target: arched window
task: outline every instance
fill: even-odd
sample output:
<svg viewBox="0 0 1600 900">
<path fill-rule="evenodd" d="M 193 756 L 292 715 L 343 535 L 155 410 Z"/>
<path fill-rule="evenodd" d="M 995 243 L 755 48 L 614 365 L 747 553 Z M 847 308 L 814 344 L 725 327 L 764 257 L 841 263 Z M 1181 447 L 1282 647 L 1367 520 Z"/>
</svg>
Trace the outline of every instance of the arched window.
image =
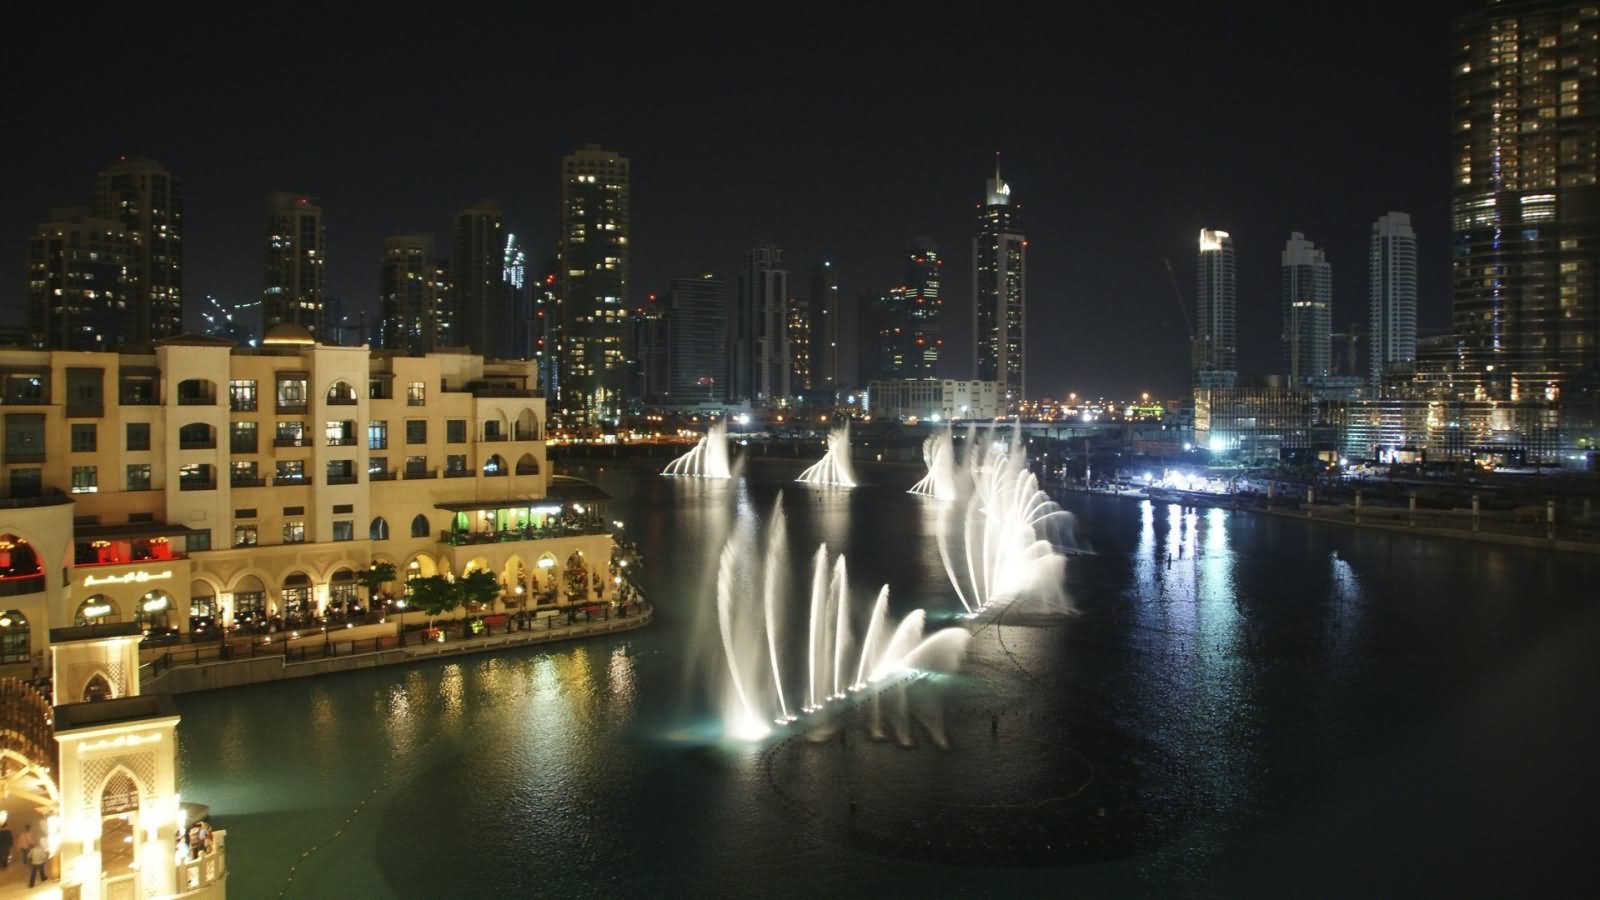
<svg viewBox="0 0 1600 900">
<path fill-rule="evenodd" d="M 358 401 L 355 389 L 349 383 L 342 381 L 337 381 L 329 389 L 326 396 L 326 400 L 329 405 L 356 405 Z"/>
<path fill-rule="evenodd" d="M 492 454 L 483 466 L 483 475 L 488 476 L 503 476 L 508 474 L 505 460 L 497 454 Z"/>
<path fill-rule="evenodd" d="M 215 449 L 215 433 L 213 428 L 205 423 L 191 423 L 180 427 L 179 432 L 179 441 L 180 449 L 188 450 L 197 449 Z"/>
<path fill-rule="evenodd" d="M 428 537 L 431 533 L 431 526 L 428 519 L 425 514 L 419 514 L 412 520 L 410 532 L 412 538 L 423 538 Z"/>
<path fill-rule="evenodd" d="M 524 453 L 519 459 L 516 466 L 516 474 L 520 476 L 529 475 L 537 475 L 541 471 L 536 457 L 531 453 Z"/>
<path fill-rule="evenodd" d="M 124 772 L 118 771 L 107 782 L 102 792 L 101 829 L 100 839 L 102 875 L 120 875 L 132 868 L 139 856 L 139 833 L 143 829 L 136 829 L 134 823 L 139 811 L 140 797 L 137 784 Z"/>
<path fill-rule="evenodd" d="M 29 662 L 31 658 L 31 631 L 26 617 L 19 610 L 8 610 L 0 614 L 0 663 L 16 663 Z"/>
<path fill-rule="evenodd" d="M 191 583 L 190 600 L 190 634 L 204 633 L 215 624 L 215 618 L 218 614 L 218 608 L 214 590 L 209 583 L 196 580 Z"/>
<path fill-rule="evenodd" d="M 93 595 L 82 602 L 76 610 L 74 623 L 78 626 L 115 623 L 121 621 L 119 608 L 115 601 L 104 595 Z"/>
<path fill-rule="evenodd" d="M 369 538 L 372 540 L 387 540 L 389 537 L 389 529 L 386 520 L 382 517 L 377 517 L 373 519 L 369 528 Z"/>
<path fill-rule="evenodd" d="M 539 440 L 538 420 L 532 409 L 524 409 L 519 413 L 515 426 L 515 438 L 520 441 Z"/>
<path fill-rule="evenodd" d="M 233 616 L 236 623 L 250 622 L 256 619 L 265 617 L 267 611 L 265 586 L 260 579 L 253 575 L 246 575 L 240 579 L 233 589 Z"/>
<path fill-rule="evenodd" d="M 347 568 L 341 568 L 330 577 L 328 610 L 328 614 L 359 614 L 360 610 L 358 587 L 354 572 Z"/>
<path fill-rule="evenodd" d="M 0 596 L 11 596 L 38 592 L 44 590 L 44 577 L 37 554 L 28 542 L 12 534 L 2 534 L 0 538 Z"/>
</svg>

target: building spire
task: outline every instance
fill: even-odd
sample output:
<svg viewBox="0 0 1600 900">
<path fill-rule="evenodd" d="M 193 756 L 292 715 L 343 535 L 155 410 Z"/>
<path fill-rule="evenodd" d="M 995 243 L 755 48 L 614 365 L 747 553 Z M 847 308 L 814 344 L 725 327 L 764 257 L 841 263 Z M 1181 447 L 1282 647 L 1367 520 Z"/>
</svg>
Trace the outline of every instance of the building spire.
<svg viewBox="0 0 1600 900">
<path fill-rule="evenodd" d="M 1000 171 L 1000 151 L 996 150 L 995 153 L 995 183 L 997 187 L 1003 183 Z"/>
</svg>

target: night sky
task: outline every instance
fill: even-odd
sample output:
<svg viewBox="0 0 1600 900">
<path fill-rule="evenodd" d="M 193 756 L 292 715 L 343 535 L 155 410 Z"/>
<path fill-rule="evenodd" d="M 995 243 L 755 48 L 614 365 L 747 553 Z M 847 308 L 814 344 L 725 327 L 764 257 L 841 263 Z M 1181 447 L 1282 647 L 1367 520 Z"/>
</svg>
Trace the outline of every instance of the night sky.
<svg viewBox="0 0 1600 900">
<path fill-rule="evenodd" d="M 1162 260 L 1169 257 L 1191 305 L 1196 232 L 1204 225 L 1232 231 L 1239 255 L 1241 368 L 1269 372 L 1278 362 L 1278 252 L 1291 229 L 1326 247 L 1334 272 L 1336 330 L 1365 315 L 1369 222 L 1390 209 L 1410 212 L 1419 234 L 1423 329 L 1448 325 L 1448 141 L 1451 10 L 1442 4 L 1354 4 L 1238 9 L 1227 4 L 1129 5 L 1032 21 L 1009 7 L 975 7 L 967 20 L 926 4 L 902 15 L 763 6 L 740 18 L 630 17 L 618 6 L 580 21 L 478 17 L 467 28 L 464 7 L 347 15 L 329 6 L 252 21 L 89 21 L 83 7 L 74 19 L 17 23 L 3 77 L 11 110 L 3 152 L 14 174 L 0 207 L 0 293 L 6 321 L 21 322 L 27 237 L 53 206 L 91 204 L 95 171 L 122 153 L 155 157 L 185 181 L 189 318 L 206 294 L 241 300 L 259 293 L 265 197 L 272 190 L 311 192 L 324 206 L 330 243 L 329 288 L 351 308 L 375 308 L 382 238 L 389 232 L 432 230 L 446 253 L 452 211 L 484 197 L 496 199 L 540 266 L 556 238 L 559 158 L 589 141 L 622 151 L 633 160 L 633 293 L 664 292 L 672 276 L 714 269 L 733 276 L 749 243 L 772 238 L 785 249 L 796 290 L 806 291 L 813 264 L 831 258 L 846 292 L 880 294 L 902 277 L 901 251 L 916 234 L 932 235 L 946 254 L 947 376 L 970 374 L 970 246 L 975 209 L 997 150 L 1030 234 L 1029 394 L 1180 394 L 1187 381 L 1187 334 Z"/>
</svg>

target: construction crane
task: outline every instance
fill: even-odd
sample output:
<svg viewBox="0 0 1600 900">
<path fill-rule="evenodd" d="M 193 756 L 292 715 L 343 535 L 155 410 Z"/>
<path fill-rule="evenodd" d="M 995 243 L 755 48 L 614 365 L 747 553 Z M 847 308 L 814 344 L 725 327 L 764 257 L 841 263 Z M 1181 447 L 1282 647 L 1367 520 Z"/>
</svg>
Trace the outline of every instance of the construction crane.
<svg viewBox="0 0 1600 900">
<path fill-rule="evenodd" d="M 1193 327 L 1189 317 L 1187 305 L 1184 299 L 1169 258 L 1164 257 L 1163 260 L 1176 301 L 1185 326 L 1186 336 L 1192 341 L 1194 337 Z"/>
</svg>

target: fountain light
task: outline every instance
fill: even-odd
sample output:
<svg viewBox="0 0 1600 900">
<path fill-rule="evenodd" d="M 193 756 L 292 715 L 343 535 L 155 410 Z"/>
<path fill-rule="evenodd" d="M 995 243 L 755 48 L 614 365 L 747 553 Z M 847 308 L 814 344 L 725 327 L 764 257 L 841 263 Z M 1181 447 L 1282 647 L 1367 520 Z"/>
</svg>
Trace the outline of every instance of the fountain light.
<svg viewBox="0 0 1600 900">
<path fill-rule="evenodd" d="M 727 427 L 725 422 L 716 422 L 711 425 L 706 434 L 690 451 L 674 460 L 662 471 L 663 476 L 727 479 L 731 477 L 726 435 Z"/>
</svg>

